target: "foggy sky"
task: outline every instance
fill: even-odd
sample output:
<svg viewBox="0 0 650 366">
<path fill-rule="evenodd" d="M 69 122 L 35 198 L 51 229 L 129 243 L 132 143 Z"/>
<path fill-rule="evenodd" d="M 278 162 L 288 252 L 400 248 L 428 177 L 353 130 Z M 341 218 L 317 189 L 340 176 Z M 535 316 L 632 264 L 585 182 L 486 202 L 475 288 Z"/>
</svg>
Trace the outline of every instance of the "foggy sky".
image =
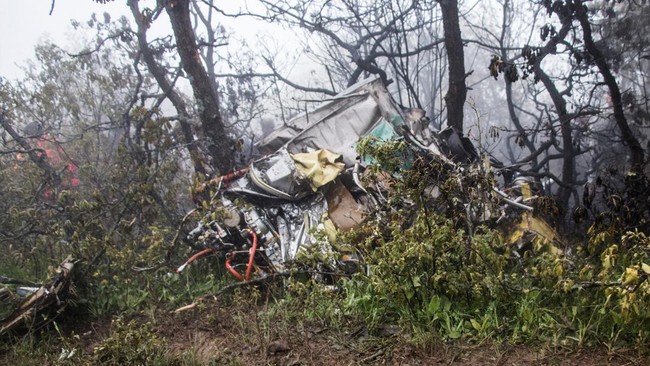
<svg viewBox="0 0 650 366">
<path fill-rule="evenodd" d="M 76 19 L 82 21 L 88 20 L 93 12 L 101 14 L 107 11 L 113 19 L 128 13 L 128 9 L 123 1 L 115 1 L 102 5 L 89 0 L 57 0 L 50 16 L 51 0 L 4 0 L 0 13 L 0 75 L 9 79 L 15 79 L 22 74 L 18 65 L 24 64 L 26 60 L 34 57 L 34 46 L 41 40 L 50 40 L 56 43 L 65 45 L 72 34 L 70 19 Z"/>
</svg>

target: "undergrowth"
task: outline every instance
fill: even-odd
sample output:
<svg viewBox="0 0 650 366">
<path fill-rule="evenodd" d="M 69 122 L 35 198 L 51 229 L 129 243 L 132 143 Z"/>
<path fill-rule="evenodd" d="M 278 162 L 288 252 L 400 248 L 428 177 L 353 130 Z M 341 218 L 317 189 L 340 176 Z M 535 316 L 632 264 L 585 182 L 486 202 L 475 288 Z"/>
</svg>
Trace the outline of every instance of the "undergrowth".
<svg viewBox="0 0 650 366">
<path fill-rule="evenodd" d="M 349 324 L 365 324 L 370 330 L 397 323 L 415 344 L 462 338 L 467 340 L 521 343 L 540 342 L 563 346 L 582 346 L 604 344 L 610 349 L 622 346 L 635 346 L 647 350 L 650 338 L 650 237 L 639 231 L 621 231 L 616 227 L 592 227 L 587 243 L 577 243 L 567 252 L 547 250 L 537 247 L 518 254 L 505 244 L 502 232 L 490 226 L 490 221 L 476 226 L 465 207 L 478 197 L 489 207 L 491 197 L 489 191 L 491 176 L 478 170 L 461 172 L 434 160 L 416 160 L 413 169 L 400 171 L 393 152 L 377 141 L 363 144 L 361 153 L 372 155 L 396 172 L 391 192 L 412 203 L 407 207 L 390 206 L 344 239 L 356 247 L 367 269 L 339 281 L 340 291 L 335 292 L 316 284 L 297 284 L 296 298 L 303 304 L 305 317 L 334 327 Z M 434 184 L 441 193 L 437 200 L 427 200 L 427 191 Z"/>
</svg>

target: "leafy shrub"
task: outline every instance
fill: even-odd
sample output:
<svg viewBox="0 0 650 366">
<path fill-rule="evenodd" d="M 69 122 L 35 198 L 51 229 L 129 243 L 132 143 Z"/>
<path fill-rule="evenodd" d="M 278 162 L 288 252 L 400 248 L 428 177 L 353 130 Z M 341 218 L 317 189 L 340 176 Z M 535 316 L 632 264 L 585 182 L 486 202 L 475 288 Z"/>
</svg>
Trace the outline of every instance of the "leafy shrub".
<svg viewBox="0 0 650 366">
<path fill-rule="evenodd" d="M 111 334 L 95 347 L 94 361 L 98 364 L 113 365 L 142 365 L 163 364 L 166 341 L 160 338 L 152 331 L 152 327 L 150 323 L 139 324 L 134 321 L 125 322 L 123 318 L 118 318 L 113 321 Z"/>
<path fill-rule="evenodd" d="M 558 343 L 590 344 L 604 342 L 609 345 L 624 344 L 647 345 L 650 340 L 650 280 L 650 239 L 640 231 L 601 231 L 603 226 L 591 228 L 589 243 L 563 254 L 532 250 L 521 256 L 512 256 L 499 231 L 486 226 L 475 227 L 463 208 L 467 200 L 476 199 L 491 204 L 489 192 L 491 176 L 474 168 L 461 172 L 446 168 L 435 160 L 417 159 L 412 169 L 402 171 L 393 181 L 392 193 L 401 195 L 400 205 L 390 205 L 376 214 L 360 228 L 346 237 L 347 242 L 355 246 L 364 259 L 367 270 L 342 281 L 343 293 L 329 300 L 318 291 L 311 291 L 308 295 L 319 299 L 319 313 L 311 312 L 311 316 L 321 316 L 322 320 L 335 322 L 343 318 L 367 324 L 371 329 L 386 323 L 398 323 L 418 340 L 459 338 L 457 337 L 504 339 L 511 341 L 544 341 Z M 442 195 L 436 200 L 429 198 L 424 191 L 432 184 L 437 184 Z M 371 148 L 395 163 L 393 154 L 366 143 L 365 149 Z M 343 312 L 336 317 L 332 316 L 337 309 Z"/>
</svg>

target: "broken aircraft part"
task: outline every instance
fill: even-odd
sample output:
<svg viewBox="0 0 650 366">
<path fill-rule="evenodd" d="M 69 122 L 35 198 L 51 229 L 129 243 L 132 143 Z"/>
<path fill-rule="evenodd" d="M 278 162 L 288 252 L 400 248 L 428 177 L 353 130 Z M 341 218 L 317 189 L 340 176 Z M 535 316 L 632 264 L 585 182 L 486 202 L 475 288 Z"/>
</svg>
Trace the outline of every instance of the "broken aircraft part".
<svg viewBox="0 0 650 366">
<path fill-rule="evenodd" d="M 217 194 L 220 198 L 219 223 L 210 217 L 202 222 L 190 234 L 190 240 L 201 242 L 204 247 L 225 255 L 225 265 L 233 276 L 241 280 L 249 280 L 251 271 L 259 276 L 282 271 L 305 250 L 319 250 L 329 264 L 336 265 L 337 261 L 354 260 L 354 255 L 335 253 L 331 249 L 336 230 L 351 230 L 361 224 L 367 216 L 370 207 L 376 207 L 386 200 L 381 190 L 390 190 L 390 183 L 382 187 L 380 182 L 371 187 L 364 187 L 360 177 L 362 168 L 369 163 L 360 160 L 355 148 L 361 137 L 372 136 L 381 141 L 402 139 L 413 153 L 433 157 L 452 169 L 460 169 L 453 161 L 464 163 L 476 161 L 478 156 L 469 139 L 450 129 L 438 134 L 431 134 L 427 127 L 428 121 L 421 110 L 405 110 L 394 101 L 379 78 L 362 81 L 323 103 L 312 111 L 299 116 L 258 143 L 259 151 L 266 155 L 250 164 L 248 168 L 217 179 Z M 466 199 L 465 206 L 470 220 L 485 221 L 492 215 L 486 204 Z M 495 186 L 494 190 L 507 206 L 532 211 L 531 207 L 499 190 Z M 431 200 L 440 197 L 438 186 L 428 189 Z M 539 225 L 522 225 L 517 226 L 517 231 L 525 231 Z M 401 160 L 406 168 L 413 163 Z M 544 230 L 540 235 L 547 237 L 548 231 Z M 529 219 L 525 223 L 538 223 Z M 189 260 L 179 270 L 189 264 Z"/>
<path fill-rule="evenodd" d="M 61 263 L 56 273 L 48 284 L 38 287 L 22 287 L 16 290 L 17 295 L 24 298 L 12 312 L 0 321 L 0 335 L 4 334 L 19 327 L 24 326 L 31 331 L 39 329 L 46 325 L 55 319 L 66 307 L 72 280 L 72 272 L 74 268 L 74 262 L 72 258 L 68 258 Z"/>
</svg>

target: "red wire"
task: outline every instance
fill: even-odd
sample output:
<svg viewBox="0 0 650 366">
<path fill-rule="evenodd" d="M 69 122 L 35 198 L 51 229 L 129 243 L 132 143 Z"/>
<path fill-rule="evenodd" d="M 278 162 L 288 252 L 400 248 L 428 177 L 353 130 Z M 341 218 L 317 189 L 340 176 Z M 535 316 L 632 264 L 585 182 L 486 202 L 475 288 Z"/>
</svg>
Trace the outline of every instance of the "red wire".
<svg viewBox="0 0 650 366">
<path fill-rule="evenodd" d="M 231 258 L 232 257 L 228 256 L 225 263 L 225 266 L 232 275 L 241 281 L 244 281 L 244 277 L 240 274 L 232 267 L 230 263 Z"/>
<path fill-rule="evenodd" d="M 231 257 L 227 257 L 225 264 L 225 266 L 232 275 L 238 279 L 242 281 L 249 281 L 253 266 L 255 254 L 257 249 L 257 236 L 255 232 L 249 229 L 248 230 L 253 238 L 253 242 L 252 247 L 250 250 L 250 254 L 245 277 L 244 277 L 233 268 L 230 263 Z M 195 254 L 186 261 L 183 266 L 179 268 L 178 272 L 197 259 L 204 255 L 215 250 L 211 248 L 207 248 Z"/>
<path fill-rule="evenodd" d="M 243 168 L 245 169 L 240 169 L 240 170 L 229 173 L 217 178 L 218 180 L 219 178 L 224 182 L 229 182 L 235 179 L 239 178 L 243 176 L 248 172 L 248 168 Z"/>
<path fill-rule="evenodd" d="M 257 236 L 255 232 L 249 229 L 248 228 L 249 233 L 253 236 L 253 242 L 252 246 L 250 250 L 250 254 L 245 276 L 243 276 L 232 267 L 231 263 L 231 256 L 227 256 L 227 258 L 225 262 L 225 266 L 228 271 L 235 277 L 241 281 L 249 281 L 253 266 L 255 254 L 257 249 Z M 190 259 L 196 257 L 202 253 L 199 253 Z"/>
<path fill-rule="evenodd" d="M 247 282 L 250 278 L 250 274 L 252 270 L 254 261 L 254 257 L 256 252 L 257 246 L 257 237 L 256 233 L 252 230 L 248 229 L 249 233 L 252 235 L 253 239 L 253 244 L 251 249 L 250 254 L 249 260 L 246 272 L 246 276 L 245 278 Z"/>
<path fill-rule="evenodd" d="M 191 263 L 200 257 L 213 251 L 212 247 L 207 249 L 205 249 L 197 253 L 188 259 L 183 266 L 183 268 Z M 176 271 L 179 272 L 181 271 Z"/>
</svg>

